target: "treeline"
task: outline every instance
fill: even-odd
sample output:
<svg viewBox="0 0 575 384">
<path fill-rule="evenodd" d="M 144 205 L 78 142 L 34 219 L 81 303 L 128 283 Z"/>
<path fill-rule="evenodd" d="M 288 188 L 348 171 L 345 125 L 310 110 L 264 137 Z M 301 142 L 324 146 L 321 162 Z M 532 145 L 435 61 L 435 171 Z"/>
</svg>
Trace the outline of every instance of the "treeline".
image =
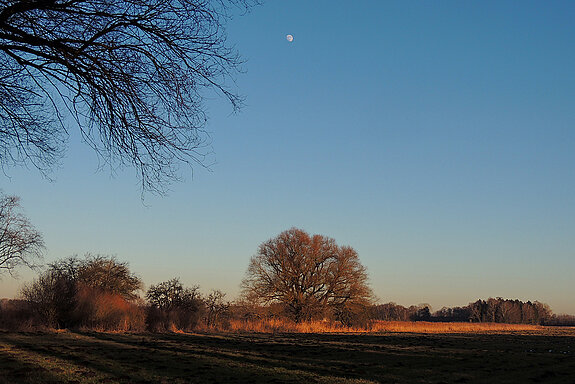
<svg viewBox="0 0 575 384">
<path fill-rule="evenodd" d="M 207 295 L 201 294 L 198 286 L 186 287 L 176 278 L 152 285 L 144 292 L 142 281 L 130 271 L 128 265 L 112 257 L 87 255 L 83 258 L 73 257 L 55 262 L 31 282 L 22 287 L 20 299 L 0 301 L 0 329 L 21 329 L 43 327 L 55 329 L 88 329 L 106 331 L 147 331 L 156 332 L 207 329 L 228 329 L 232 323 L 266 320 L 296 321 L 293 317 L 293 308 L 281 302 L 262 305 L 245 297 L 242 301 L 230 302 L 225 299 L 225 294 L 218 290 L 213 290 Z M 376 305 L 357 302 L 353 305 L 317 307 L 306 320 L 319 321 L 349 327 L 368 327 L 375 320 L 400 321 L 469 322 L 492 322 L 559 325 L 575 320 L 568 316 L 553 316 L 549 307 L 544 303 L 495 298 L 479 300 L 463 307 L 444 308 L 433 313 L 428 304 L 406 307 L 393 303 Z"/>
<path fill-rule="evenodd" d="M 87 255 L 84 259 L 73 257 L 50 264 L 46 270 L 30 283 L 25 285 L 21 291 L 21 299 L 11 300 L 1 300 L 0 305 L 0 328 L 13 329 L 44 327 L 55 329 L 88 329 L 108 331 L 157 331 L 190 330 L 200 326 L 212 327 L 224 320 L 230 306 L 222 292 L 214 290 L 207 295 L 201 295 L 197 286 L 186 288 L 176 279 L 153 285 L 141 296 L 143 285 L 142 281 L 130 271 L 127 264 L 118 261 L 112 257 Z"/>
<path fill-rule="evenodd" d="M 478 300 L 463 307 L 443 308 L 433 313 L 429 305 L 425 304 L 417 306 L 406 307 L 393 303 L 377 305 L 373 308 L 373 317 L 378 320 L 399 321 L 424 321 L 447 322 L 483 322 L 517 324 L 537 324 L 541 325 L 561 322 L 561 318 L 554 316 L 548 305 L 537 301 L 533 302 L 529 301 L 525 302 L 516 299 L 514 300 L 499 298 L 490 298 L 486 300 Z"/>
</svg>

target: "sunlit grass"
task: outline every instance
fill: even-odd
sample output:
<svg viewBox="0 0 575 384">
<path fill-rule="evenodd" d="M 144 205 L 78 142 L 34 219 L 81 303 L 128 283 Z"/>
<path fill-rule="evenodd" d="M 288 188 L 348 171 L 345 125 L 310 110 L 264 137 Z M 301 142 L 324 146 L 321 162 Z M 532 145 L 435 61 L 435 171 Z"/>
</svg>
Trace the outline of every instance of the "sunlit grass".
<svg viewBox="0 0 575 384">
<path fill-rule="evenodd" d="M 389 321 L 376 321 L 372 323 L 370 331 L 375 332 L 403 332 L 426 333 L 467 333 L 488 332 L 531 331 L 542 330 L 544 327 L 536 325 L 520 324 L 486 323 L 454 322 L 411 322 Z"/>
<path fill-rule="evenodd" d="M 469 323 L 455 322 L 451 323 L 435 322 L 373 321 L 362 327 L 347 327 L 335 322 L 321 321 L 316 321 L 296 323 L 283 319 L 263 319 L 259 320 L 232 320 L 228 326 L 218 330 L 237 332 L 280 333 L 378 333 L 387 332 L 432 333 L 466 333 L 489 332 L 513 332 L 542 330 L 542 326 L 519 324 L 485 323 Z"/>
</svg>

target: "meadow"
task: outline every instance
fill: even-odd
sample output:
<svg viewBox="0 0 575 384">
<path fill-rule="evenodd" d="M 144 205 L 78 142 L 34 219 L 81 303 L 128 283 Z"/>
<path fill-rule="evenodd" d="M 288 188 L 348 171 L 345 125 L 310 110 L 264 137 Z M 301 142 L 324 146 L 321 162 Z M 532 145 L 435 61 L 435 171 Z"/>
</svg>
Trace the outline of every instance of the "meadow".
<svg viewBox="0 0 575 384">
<path fill-rule="evenodd" d="M 399 325 L 390 323 L 387 330 L 367 332 L 328 332 L 305 333 L 228 331 L 224 332 L 141 334 L 66 331 L 60 332 L 0 332 L 0 383 L 243 383 L 519 383 L 575 383 L 575 328 L 536 327 L 519 329 L 485 326 L 471 330 L 467 324 L 457 331 L 457 325 L 405 324 L 402 331 L 390 330 Z"/>
</svg>

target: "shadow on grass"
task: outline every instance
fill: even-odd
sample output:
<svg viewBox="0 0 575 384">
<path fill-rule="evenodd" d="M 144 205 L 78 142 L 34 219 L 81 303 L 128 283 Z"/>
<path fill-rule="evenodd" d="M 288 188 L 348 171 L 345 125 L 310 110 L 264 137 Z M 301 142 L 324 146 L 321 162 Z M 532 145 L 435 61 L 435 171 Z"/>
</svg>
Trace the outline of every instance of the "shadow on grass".
<svg viewBox="0 0 575 384">
<path fill-rule="evenodd" d="M 160 370 L 164 370 L 163 374 L 172 377 L 181 377 L 185 373 L 197 378 L 202 377 L 208 382 L 219 379 L 223 382 L 268 382 L 275 380 L 279 382 L 290 382 L 315 381 L 324 376 L 331 380 L 360 378 L 361 374 L 355 373 L 357 362 L 349 361 L 349 351 L 343 351 L 334 359 L 333 351 L 328 348 L 318 347 L 304 347 L 291 343 L 266 342 L 264 338 L 254 338 L 234 336 L 175 334 L 151 335 L 140 337 L 94 333 L 86 333 L 82 335 L 97 339 L 101 342 L 124 346 L 120 349 L 135 351 L 128 359 L 138 358 L 142 363 L 151 365 Z M 310 357 L 301 357 L 302 353 Z"/>
<path fill-rule="evenodd" d="M 262 334 L 112 334 L 89 332 L 69 332 L 60 334 L 33 335 L 0 333 L 1 368 L 6 368 L 12 382 L 33 383 L 63 382 L 74 383 L 229 383 L 369 382 L 418 382 L 422 383 L 463 382 L 565 382 L 575 370 L 575 358 L 568 351 L 575 348 L 574 336 L 549 337 L 512 335 L 375 335 L 295 334 L 272 335 Z M 29 370 L 40 379 L 33 381 L 24 370 Z"/>
<path fill-rule="evenodd" d="M 255 358 L 249 354 L 249 343 L 237 345 L 233 342 L 225 348 L 215 347 L 213 340 L 219 345 L 217 338 L 207 337 L 189 339 L 185 336 L 160 338 L 147 336 L 123 335 L 115 335 L 95 333 L 70 333 L 45 336 L 42 341 L 36 336 L 31 338 L 20 335 L 0 335 L 0 343 L 10 346 L 10 350 L 25 351 L 26 356 L 19 355 L 15 358 L 30 360 L 41 367 L 35 376 L 42 378 L 35 382 L 46 382 L 55 379 L 59 382 L 116 382 L 155 383 L 163 381 L 173 383 L 204 382 L 223 383 L 240 382 L 244 383 L 282 382 L 286 383 L 307 382 L 322 382 L 321 378 L 311 366 L 306 369 L 291 364 L 279 364 L 269 363 L 265 357 Z M 47 374 L 47 369 L 41 366 L 46 360 L 56 364 L 58 375 Z M 328 375 L 325 382 L 341 381 L 332 375 Z"/>
<path fill-rule="evenodd" d="M 38 380 L 43 383 L 62 383 L 61 379 L 56 374 L 45 368 L 36 365 L 25 360 L 21 360 L 13 354 L 0 349 L 0 384 L 17 383 L 34 383 L 39 382 Z"/>
</svg>

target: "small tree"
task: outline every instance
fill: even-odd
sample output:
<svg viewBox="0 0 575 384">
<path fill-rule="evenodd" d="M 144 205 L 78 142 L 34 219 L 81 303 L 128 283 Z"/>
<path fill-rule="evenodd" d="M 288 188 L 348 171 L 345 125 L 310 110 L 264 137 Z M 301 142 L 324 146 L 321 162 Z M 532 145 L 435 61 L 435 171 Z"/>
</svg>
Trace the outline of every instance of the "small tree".
<svg viewBox="0 0 575 384">
<path fill-rule="evenodd" d="M 17 266 L 24 265 L 30 267 L 34 267 L 36 261 L 42 257 L 42 253 L 44 249 L 44 243 L 41 233 L 34 228 L 29 221 L 20 211 L 20 199 L 15 196 L 6 196 L 0 192 L 0 272 L 6 271 L 12 274 Z"/>
<path fill-rule="evenodd" d="M 146 297 L 151 305 L 159 309 L 168 311 L 176 308 L 180 308 L 193 310 L 197 310 L 201 301 L 201 296 L 199 292 L 199 286 L 195 286 L 185 289 L 177 277 L 168 281 L 162 282 L 155 285 L 151 285 L 146 294 Z"/>
<path fill-rule="evenodd" d="M 346 246 L 338 246 L 334 239 L 319 235 L 311 236 L 303 230 L 293 228 L 269 240 L 260 246 L 257 254 L 251 260 L 243 284 L 243 293 L 248 300 L 254 300 L 262 304 L 280 303 L 284 305 L 290 317 L 296 322 L 307 320 L 328 310 L 348 319 L 348 309 L 355 305 L 368 305 L 372 298 L 372 293 L 367 283 L 367 275 L 365 267 L 360 263 L 357 253 L 353 248 Z"/>
<path fill-rule="evenodd" d="M 77 277 L 79 284 L 97 290 L 122 296 L 125 300 L 134 300 L 137 296 L 137 291 L 142 289 L 143 284 L 140 278 L 130 272 L 128 264 L 124 262 L 120 262 L 113 257 L 98 255 L 95 256 L 88 254 L 85 260 L 80 263 L 77 269 Z"/>
<path fill-rule="evenodd" d="M 208 327 L 212 327 L 216 325 L 220 321 L 222 316 L 228 311 L 230 307 L 230 303 L 224 300 L 226 294 L 219 290 L 212 290 L 208 296 L 205 300 L 205 302 L 207 313 L 206 322 Z"/>
<path fill-rule="evenodd" d="M 142 281 L 130 271 L 127 263 L 118 261 L 114 257 L 98 255 L 94 256 L 89 254 L 79 264 L 76 270 L 76 286 L 74 314 L 74 323 L 95 329 L 110 330 L 140 330 L 144 328 L 144 312 L 133 301 L 138 298 L 138 292 L 142 287 Z"/>
<path fill-rule="evenodd" d="M 22 288 L 21 293 L 24 299 L 29 303 L 33 310 L 38 316 L 43 325 L 52 328 L 61 328 L 64 321 L 69 317 L 68 313 L 71 305 L 68 301 L 69 294 L 63 291 L 63 282 L 57 274 L 47 271 Z"/>
<path fill-rule="evenodd" d="M 162 282 L 155 285 L 151 285 L 146 294 L 146 297 L 151 306 L 148 316 L 148 326 L 153 330 L 169 330 L 173 328 L 182 329 L 191 329 L 196 325 L 199 319 L 202 306 L 202 299 L 199 290 L 199 286 L 194 286 L 190 288 L 185 288 L 177 277 L 168 281 Z"/>
<path fill-rule="evenodd" d="M 126 263 L 118 262 L 114 257 L 100 256 L 94 256 L 87 254 L 84 259 L 72 257 L 58 261 L 49 265 L 47 270 L 22 289 L 22 295 L 39 315 L 47 326 L 58 328 L 85 325 L 111 329 L 126 328 L 113 323 L 112 318 L 125 323 L 127 318 L 119 312 L 135 312 L 132 303 L 137 297 L 137 290 L 141 289 L 142 284 L 141 280 L 131 273 Z M 101 311 L 109 306 L 104 312 Z"/>
</svg>

